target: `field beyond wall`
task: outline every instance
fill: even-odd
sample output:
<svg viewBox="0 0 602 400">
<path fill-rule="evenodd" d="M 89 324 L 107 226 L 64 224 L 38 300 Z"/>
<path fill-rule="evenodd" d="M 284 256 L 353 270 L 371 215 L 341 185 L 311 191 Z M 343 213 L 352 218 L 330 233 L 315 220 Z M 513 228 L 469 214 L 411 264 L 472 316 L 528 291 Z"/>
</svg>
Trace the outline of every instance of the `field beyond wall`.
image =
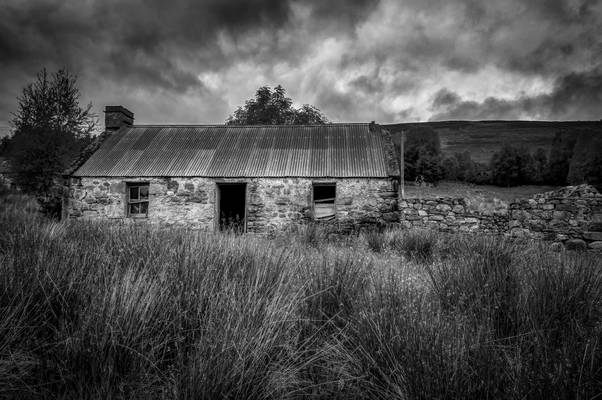
<svg viewBox="0 0 602 400">
<path fill-rule="evenodd" d="M 253 235 L 209 234 L 187 230 L 77 221 L 53 222 L 37 214 L 35 203 L 21 195 L 0 196 L 0 398 L 66 399 L 147 398 L 175 399 L 356 398 L 376 399 L 489 398 L 594 398 L 602 395 L 602 266 L 598 255 L 572 252 L 551 253 L 542 243 L 391 228 L 341 236 L 310 225 L 269 239 Z"/>
</svg>

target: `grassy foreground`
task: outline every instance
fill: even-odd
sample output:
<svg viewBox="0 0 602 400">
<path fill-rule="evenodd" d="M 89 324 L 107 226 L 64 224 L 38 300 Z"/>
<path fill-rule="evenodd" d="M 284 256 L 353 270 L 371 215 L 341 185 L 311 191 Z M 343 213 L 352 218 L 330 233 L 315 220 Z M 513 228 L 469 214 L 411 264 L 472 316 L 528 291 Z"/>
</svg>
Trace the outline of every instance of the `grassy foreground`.
<svg viewBox="0 0 602 400">
<path fill-rule="evenodd" d="M 321 230 L 310 227 L 269 240 L 265 238 L 80 222 L 55 223 L 36 215 L 26 198 L 10 196 L 0 200 L 0 398 L 197 398 L 368 398 L 373 399 L 466 398 L 593 398 L 602 396 L 602 267 L 596 255 L 548 252 L 544 247 L 494 238 L 443 235 L 430 232 L 389 230 L 329 239 Z"/>
</svg>

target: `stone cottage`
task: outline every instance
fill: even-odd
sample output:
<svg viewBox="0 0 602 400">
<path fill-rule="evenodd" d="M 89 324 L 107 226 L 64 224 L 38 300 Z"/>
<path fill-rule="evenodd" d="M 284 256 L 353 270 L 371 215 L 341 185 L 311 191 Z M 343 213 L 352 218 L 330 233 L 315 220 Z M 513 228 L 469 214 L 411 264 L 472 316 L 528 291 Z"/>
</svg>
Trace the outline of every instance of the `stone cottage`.
<svg viewBox="0 0 602 400">
<path fill-rule="evenodd" d="M 364 223 L 393 222 L 397 219 L 397 192 L 399 181 L 399 167 L 389 133 L 374 123 L 352 123 L 316 125 L 230 126 L 133 125 L 134 115 L 122 106 L 108 106 L 105 110 L 105 131 L 74 166 L 68 180 L 68 194 L 65 199 L 64 216 L 69 218 L 104 219 L 165 224 L 180 224 L 209 231 L 229 227 L 250 232 L 270 232 L 310 220 L 324 221 L 346 227 Z"/>
</svg>

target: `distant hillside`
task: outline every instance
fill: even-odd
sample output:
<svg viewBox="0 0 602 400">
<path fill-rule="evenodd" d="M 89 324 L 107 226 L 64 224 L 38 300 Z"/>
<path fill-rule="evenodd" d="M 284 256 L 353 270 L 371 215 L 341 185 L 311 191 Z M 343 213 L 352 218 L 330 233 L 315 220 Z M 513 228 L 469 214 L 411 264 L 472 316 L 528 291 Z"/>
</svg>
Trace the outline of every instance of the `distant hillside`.
<svg viewBox="0 0 602 400">
<path fill-rule="evenodd" d="M 549 152 L 555 133 L 560 131 L 572 133 L 587 132 L 593 135 L 602 135 L 602 122 L 596 121 L 541 122 L 522 121 L 444 121 L 440 122 L 406 123 L 382 125 L 393 133 L 416 126 L 428 126 L 439 132 L 442 150 L 445 155 L 452 154 L 469 150 L 474 161 L 488 163 L 494 153 L 507 143 L 520 147 L 526 146 L 532 151 L 540 147 Z M 393 135 L 395 143 L 399 143 L 399 135 Z"/>
</svg>

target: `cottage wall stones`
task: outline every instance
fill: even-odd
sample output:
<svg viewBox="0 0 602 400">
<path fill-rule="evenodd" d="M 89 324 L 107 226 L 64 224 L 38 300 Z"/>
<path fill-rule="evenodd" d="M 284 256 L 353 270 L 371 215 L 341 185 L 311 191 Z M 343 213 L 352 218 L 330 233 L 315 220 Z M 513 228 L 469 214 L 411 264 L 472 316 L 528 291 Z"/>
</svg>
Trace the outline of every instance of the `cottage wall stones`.
<svg viewBox="0 0 602 400">
<path fill-rule="evenodd" d="M 336 222 L 342 229 L 359 224 L 382 223 L 394 222 L 398 220 L 396 190 L 392 180 L 383 178 L 341 178 L 333 179 L 287 178 L 248 178 L 244 179 L 190 178 L 175 177 L 163 178 L 96 178 L 84 177 L 71 179 L 67 216 L 71 218 L 81 218 L 95 220 L 111 219 L 127 222 L 141 222 L 126 217 L 126 183 L 149 182 L 149 212 L 145 222 L 167 225 L 178 225 L 211 231 L 217 228 L 217 183 L 247 183 L 247 232 L 268 233 L 284 229 L 292 224 L 298 224 L 312 219 L 312 187 L 314 183 L 327 182 L 336 184 Z"/>
</svg>

